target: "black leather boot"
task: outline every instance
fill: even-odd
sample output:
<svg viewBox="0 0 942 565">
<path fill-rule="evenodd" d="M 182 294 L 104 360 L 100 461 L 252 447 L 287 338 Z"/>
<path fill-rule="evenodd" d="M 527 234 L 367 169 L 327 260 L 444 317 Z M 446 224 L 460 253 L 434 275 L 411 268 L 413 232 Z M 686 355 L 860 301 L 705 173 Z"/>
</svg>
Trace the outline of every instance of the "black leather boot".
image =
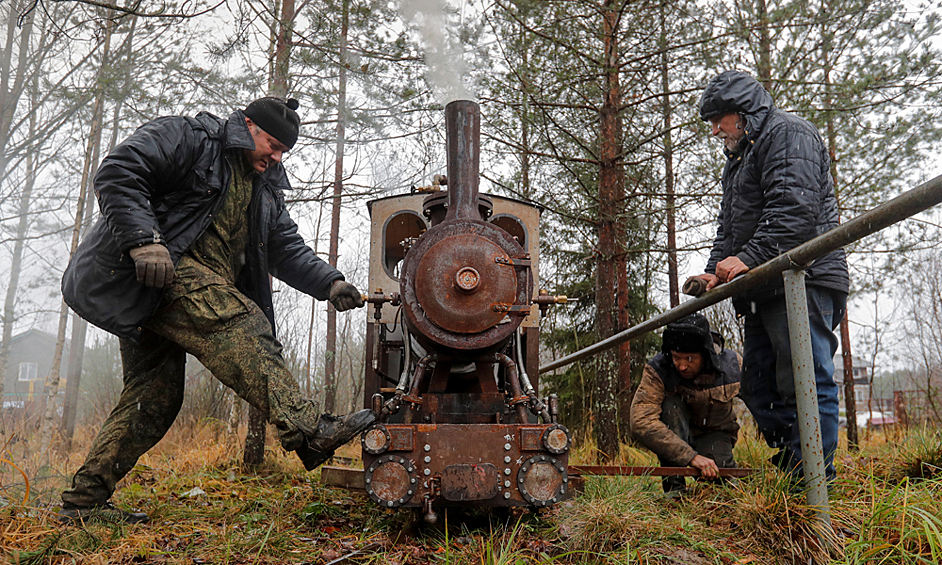
<svg viewBox="0 0 942 565">
<path fill-rule="evenodd" d="M 333 456 L 335 449 L 347 443 L 358 434 L 375 422 L 376 414 L 369 408 L 343 416 L 335 416 L 328 414 L 320 415 L 315 436 L 307 437 L 306 445 L 295 450 L 307 471 L 313 470 Z"/>
</svg>

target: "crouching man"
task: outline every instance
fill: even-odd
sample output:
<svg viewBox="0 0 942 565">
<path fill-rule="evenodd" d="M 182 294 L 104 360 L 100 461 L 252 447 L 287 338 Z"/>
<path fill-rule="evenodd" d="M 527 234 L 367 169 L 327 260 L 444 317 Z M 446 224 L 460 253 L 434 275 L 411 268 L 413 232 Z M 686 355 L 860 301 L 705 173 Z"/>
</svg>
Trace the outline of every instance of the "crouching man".
<svg viewBox="0 0 942 565">
<path fill-rule="evenodd" d="M 641 382 L 633 400 L 630 417 L 631 430 L 641 443 L 657 455 L 661 466 L 674 467 L 695 467 L 706 479 L 718 479 L 718 468 L 736 467 L 732 451 L 737 439 L 739 427 L 733 408 L 733 400 L 740 392 L 741 357 L 733 351 L 724 348 L 720 338 L 715 344 L 709 323 L 702 314 L 693 314 L 666 326 L 663 335 L 662 352 L 653 357 L 645 367 Z M 682 476 L 664 477 L 662 483 L 665 493 L 684 492 L 686 479 Z"/>
</svg>

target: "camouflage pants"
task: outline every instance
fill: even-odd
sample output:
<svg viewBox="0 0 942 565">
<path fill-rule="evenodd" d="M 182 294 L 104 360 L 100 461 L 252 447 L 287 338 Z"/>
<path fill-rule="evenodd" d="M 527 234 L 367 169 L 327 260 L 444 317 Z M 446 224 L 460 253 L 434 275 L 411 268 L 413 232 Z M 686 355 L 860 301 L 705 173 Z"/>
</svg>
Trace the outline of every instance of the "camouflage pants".
<svg viewBox="0 0 942 565">
<path fill-rule="evenodd" d="M 124 385 L 119 401 L 95 438 L 86 461 L 73 477 L 72 488 L 61 494 L 65 507 L 95 505 L 110 499 L 118 481 L 132 469 L 139 458 L 164 436 L 174 421 L 183 403 L 186 352 L 192 354 L 218 379 L 254 407 L 258 408 L 277 429 L 284 449 L 293 450 L 302 445 L 304 434 L 314 435 L 319 415 L 311 401 L 302 399 L 297 381 L 287 368 L 281 352 L 282 347 L 273 335 L 269 321 L 258 306 L 231 285 L 215 284 L 178 294 L 163 305 L 142 331 L 142 341 L 121 340 Z"/>
</svg>

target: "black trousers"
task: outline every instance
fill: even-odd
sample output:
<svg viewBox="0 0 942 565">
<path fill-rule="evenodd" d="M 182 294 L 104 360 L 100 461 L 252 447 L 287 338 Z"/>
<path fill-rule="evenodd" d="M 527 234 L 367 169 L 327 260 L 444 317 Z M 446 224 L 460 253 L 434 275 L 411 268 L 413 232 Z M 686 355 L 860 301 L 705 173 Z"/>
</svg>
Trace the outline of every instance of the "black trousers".
<svg viewBox="0 0 942 565">
<path fill-rule="evenodd" d="M 714 460 L 719 468 L 732 468 L 736 466 L 732 451 L 737 439 L 736 435 L 725 431 L 715 430 L 692 433 L 690 423 L 690 412 L 685 402 L 676 395 L 668 395 L 662 405 L 661 421 L 673 432 L 692 447 L 700 455 Z M 684 490 L 686 485 L 685 477 L 681 476 L 662 477 L 662 485 L 665 492 Z M 659 462 L 661 466 L 670 467 L 686 467 L 688 462 L 677 462 L 659 456 Z"/>
</svg>

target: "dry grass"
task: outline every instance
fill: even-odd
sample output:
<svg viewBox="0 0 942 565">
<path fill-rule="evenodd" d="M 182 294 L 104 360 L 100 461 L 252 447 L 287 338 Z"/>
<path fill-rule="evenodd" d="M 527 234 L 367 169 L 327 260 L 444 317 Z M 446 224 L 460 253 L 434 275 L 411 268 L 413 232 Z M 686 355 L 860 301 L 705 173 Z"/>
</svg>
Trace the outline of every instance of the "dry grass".
<svg viewBox="0 0 942 565">
<path fill-rule="evenodd" d="M 817 541 L 822 532 L 811 508 L 767 462 L 771 452 L 745 428 L 735 452 L 740 465 L 758 468 L 760 472 L 734 486 L 692 483 L 687 497 L 677 500 L 663 498 L 657 478 L 597 478 L 588 480 L 582 495 L 540 514 L 443 513 L 448 527 L 423 528 L 410 511 L 393 512 L 377 508 L 361 494 L 325 488 L 318 483 L 318 473 L 305 473 L 297 461 L 272 443 L 261 468 L 243 468 L 239 446 L 217 424 L 207 422 L 193 430 L 176 429 L 154 450 L 144 457 L 114 497 L 119 506 L 147 511 L 154 521 L 146 526 L 94 523 L 84 527 L 61 526 L 51 516 L 71 472 L 79 465 L 90 440 L 89 430 L 81 432 L 71 453 L 46 455 L 32 451 L 30 441 L 7 442 L 0 456 L 0 545 L 4 559 L 13 563 L 229 563 L 233 564 L 324 563 L 347 557 L 343 563 L 424 564 L 528 564 L 532 563 L 707 564 L 878 563 L 925 564 L 942 562 L 942 482 L 937 471 L 942 457 L 942 436 L 937 430 L 913 430 L 887 440 L 875 433 L 859 453 L 840 452 L 837 461 L 840 480 L 833 486 L 831 512 L 838 543 L 830 550 Z M 657 461 L 649 452 L 625 446 L 615 464 L 654 465 Z M 587 442 L 573 451 L 573 463 L 591 463 L 593 447 Z M 356 460 L 359 450 L 352 444 L 339 454 Z"/>
</svg>

